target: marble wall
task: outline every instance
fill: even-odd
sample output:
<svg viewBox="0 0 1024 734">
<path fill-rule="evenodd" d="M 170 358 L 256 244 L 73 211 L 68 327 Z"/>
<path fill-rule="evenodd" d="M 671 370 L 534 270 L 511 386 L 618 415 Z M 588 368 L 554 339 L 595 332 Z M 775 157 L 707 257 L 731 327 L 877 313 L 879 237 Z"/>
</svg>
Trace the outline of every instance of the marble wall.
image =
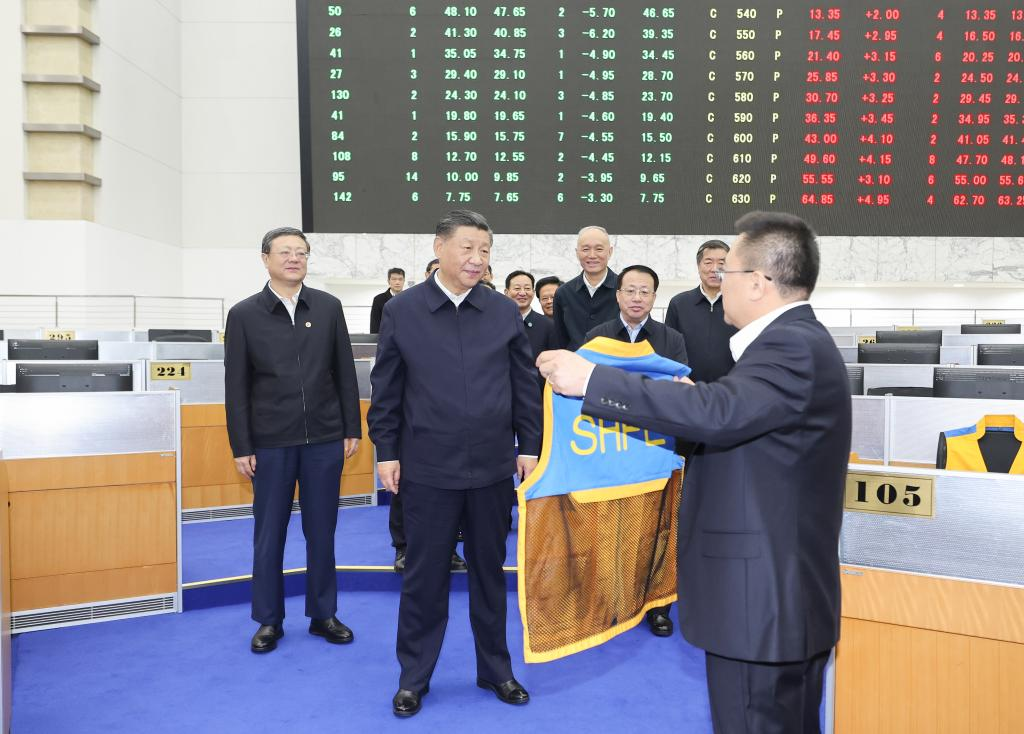
<svg viewBox="0 0 1024 734">
<path fill-rule="evenodd" d="M 1002 283 L 1024 283 L 1024 238 L 870 237 L 820 237 L 822 265 L 820 284 L 962 283 L 967 284 Z M 389 267 L 403 267 L 411 280 L 420 280 L 425 264 L 433 257 L 432 236 L 424 234 L 310 234 L 314 256 L 309 263 L 310 274 L 324 280 L 381 280 Z M 491 265 L 499 277 L 514 269 L 527 269 L 539 277 L 554 273 L 566 279 L 580 271 L 574 252 L 575 234 L 547 235 L 496 234 Z M 730 235 L 685 236 L 613 235 L 613 269 L 629 264 L 644 263 L 653 268 L 664 282 L 695 280 L 694 257 L 697 247 L 705 240 L 714 237 L 730 241 Z"/>
</svg>

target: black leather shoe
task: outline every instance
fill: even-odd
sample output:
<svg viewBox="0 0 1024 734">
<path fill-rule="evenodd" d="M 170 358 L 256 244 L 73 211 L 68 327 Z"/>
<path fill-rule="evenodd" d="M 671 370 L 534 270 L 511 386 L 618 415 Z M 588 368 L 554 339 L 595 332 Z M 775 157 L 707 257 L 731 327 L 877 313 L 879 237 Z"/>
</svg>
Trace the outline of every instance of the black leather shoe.
<svg viewBox="0 0 1024 734">
<path fill-rule="evenodd" d="M 649 611 L 646 616 L 649 625 L 652 633 L 656 636 L 663 637 L 671 636 L 674 628 L 673 623 L 669 617 L 662 612 Z"/>
<path fill-rule="evenodd" d="M 399 689 L 393 698 L 393 712 L 395 716 L 403 718 L 411 717 L 419 712 L 422 704 L 421 697 L 429 692 L 429 685 L 419 693 L 409 690 L 403 689 Z"/>
<path fill-rule="evenodd" d="M 254 635 L 251 641 L 251 651 L 258 654 L 269 652 L 275 649 L 278 641 L 284 634 L 282 625 L 261 625 Z"/>
<path fill-rule="evenodd" d="M 354 640 L 354 636 L 350 628 L 342 623 L 335 617 L 324 620 L 310 620 L 309 633 L 315 635 L 323 637 L 329 642 L 335 644 L 346 644 L 350 643 Z"/>
<path fill-rule="evenodd" d="M 406 550 L 403 548 L 399 548 L 395 550 L 394 570 L 396 573 L 400 573 L 404 572 L 406 563 Z"/>
<path fill-rule="evenodd" d="M 450 567 L 452 571 L 467 571 L 467 564 L 465 560 L 456 553 L 453 553 L 451 561 Z"/>
<path fill-rule="evenodd" d="M 492 683 L 481 678 L 477 678 L 477 683 L 478 687 L 491 690 L 494 692 L 498 699 L 507 704 L 516 705 L 521 705 L 529 702 L 529 694 L 521 684 L 513 678 L 500 684 Z"/>
</svg>

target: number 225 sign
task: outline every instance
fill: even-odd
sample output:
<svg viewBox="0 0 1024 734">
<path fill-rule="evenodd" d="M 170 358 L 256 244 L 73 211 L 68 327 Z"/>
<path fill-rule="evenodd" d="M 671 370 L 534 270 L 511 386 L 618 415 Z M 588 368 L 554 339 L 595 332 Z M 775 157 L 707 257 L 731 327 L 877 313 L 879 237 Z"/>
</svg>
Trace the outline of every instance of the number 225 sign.
<svg viewBox="0 0 1024 734">
<path fill-rule="evenodd" d="M 887 514 L 932 517 L 934 512 L 934 478 L 927 476 L 895 475 L 850 472 L 847 476 L 844 505 L 846 510 Z"/>
</svg>

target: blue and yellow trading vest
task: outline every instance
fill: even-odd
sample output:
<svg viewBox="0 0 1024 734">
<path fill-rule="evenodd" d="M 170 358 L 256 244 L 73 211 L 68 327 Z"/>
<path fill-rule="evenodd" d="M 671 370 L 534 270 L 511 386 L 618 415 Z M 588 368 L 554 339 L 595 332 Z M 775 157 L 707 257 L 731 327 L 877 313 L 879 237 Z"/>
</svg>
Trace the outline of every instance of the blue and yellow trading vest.
<svg viewBox="0 0 1024 734">
<path fill-rule="evenodd" d="M 1022 443 L 1008 473 L 1013 474 L 1024 474 L 1024 425 L 1015 415 L 986 415 L 975 425 L 943 432 L 946 443 L 946 470 L 985 472 L 989 471 L 979 445 L 979 441 L 987 431 L 998 431 L 1013 432 L 1016 439 Z"/>
<path fill-rule="evenodd" d="M 647 610 L 675 601 L 676 512 L 679 498 L 682 459 L 674 453 L 674 438 L 619 422 L 596 419 L 581 413 L 582 399 L 562 396 L 544 387 L 544 440 L 537 468 L 519 488 L 518 575 L 519 602 L 524 628 L 524 654 L 527 662 L 547 662 L 600 644 L 638 624 Z M 689 367 L 657 355 L 646 341 L 633 344 L 601 337 L 584 344 L 577 352 L 593 362 L 643 374 L 650 379 L 665 380 L 689 374 Z"/>
</svg>

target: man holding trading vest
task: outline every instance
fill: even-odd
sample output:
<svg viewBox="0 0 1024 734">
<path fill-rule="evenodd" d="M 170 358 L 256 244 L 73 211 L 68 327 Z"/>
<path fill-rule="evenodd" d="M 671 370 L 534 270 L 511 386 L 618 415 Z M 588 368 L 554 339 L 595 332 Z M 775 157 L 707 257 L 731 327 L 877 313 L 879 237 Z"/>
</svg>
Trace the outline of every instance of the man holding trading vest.
<svg viewBox="0 0 1024 734">
<path fill-rule="evenodd" d="M 714 383 L 683 384 L 652 380 L 605 366 L 595 366 L 576 354 L 563 351 L 542 353 L 537 366 L 559 393 L 584 397 L 583 412 L 594 417 L 623 422 L 699 443 L 685 471 L 679 522 L 679 616 L 682 633 L 692 644 L 705 649 L 709 696 L 715 732 L 817 732 L 824 666 L 839 634 L 840 598 L 838 543 L 851 432 L 851 404 L 844 363 L 829 333 L 816 318 L 808 302 L 819 272 L 819 253 L 814 234 L 805 222 L 792 215 L 754 212 L 737 221 L 738 236 L 720 272 L 726 319 L 740 330 L 729 340 L 736 367 Z"/>
</svg>

